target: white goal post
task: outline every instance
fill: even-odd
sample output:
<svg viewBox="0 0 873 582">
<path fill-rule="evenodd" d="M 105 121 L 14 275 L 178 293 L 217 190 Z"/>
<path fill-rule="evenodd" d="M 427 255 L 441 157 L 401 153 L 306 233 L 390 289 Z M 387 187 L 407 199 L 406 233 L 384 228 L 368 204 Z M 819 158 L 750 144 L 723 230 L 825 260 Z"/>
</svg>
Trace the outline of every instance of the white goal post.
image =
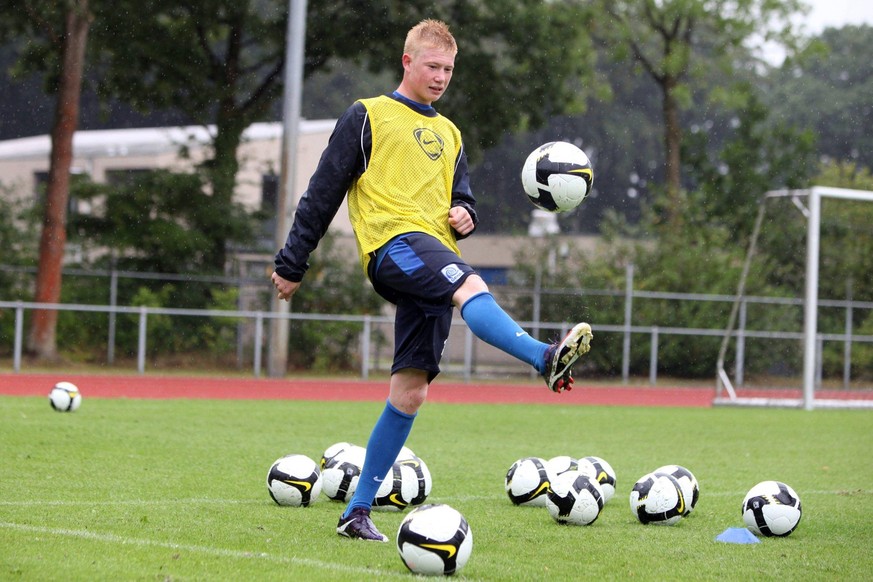
<svg viewBox="0 0 873 582">
<path fill-rule="evenodd" d="M 716 368 L 716 395 L 713 404 L 727 404 L 753 406 L 777 406 L 802 407 L 807 410 L 822 407 L 873 407 L 873 400 L 855 399 L 849 400 L 816 398 L 815 391 L 817 357 L 819 270 L 821 212 L 821 199 L 826 198 L 873 202 L 873 192 L 820 186 L 814 186 L 809 189 L 799 190 L 778 190 L 765 193 L 761 201 L 728 324 L 719 353 Z M 739 306 L 743 299 L 750 265 L 754 257 L 768 199 L 790 197 L 807 219 L 807 226 L 804 309 L 802 395 L 800 399 L 785 398 L 739 397 L 725 370 L 725 358 L 730 341 L 734 334 Z M 801 198 L 806 198 L 806 206 L 802 205 Z"/>
</svg>

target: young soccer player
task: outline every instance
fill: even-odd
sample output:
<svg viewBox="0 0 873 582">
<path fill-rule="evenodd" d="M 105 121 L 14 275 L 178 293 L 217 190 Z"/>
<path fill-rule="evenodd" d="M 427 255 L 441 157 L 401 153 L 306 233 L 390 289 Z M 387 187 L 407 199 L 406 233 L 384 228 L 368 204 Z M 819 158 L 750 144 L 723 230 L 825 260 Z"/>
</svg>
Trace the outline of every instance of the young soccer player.
<svg viewBox="0 0 873 582">
<path fill-rule="evenodd" d="M 451 121 L 437 113 L 432 104 L 445 93 L 452 76 L 458 46 L 445 23 L 426 19 L 408 31 L 402 56 L 403 78 L 394 93 L 356 101 L 339 120 L 299 205 L 285 246 L 277 253 L 272 281 L 280 299 L 289 301 L 302 282 L 310 253 L 315 249 L 346 196 L 362 265 L 377 293 L 395 306 L 395 348 L 387 402 L 370 435 L 359 484 L 336 528 L 340 535 L 372 541 L 388 541 L 369 518 L 374 496 L 408 437 L 417 412 L 426 399 L 429 383 L 439 374 L 439 365 L 455 307 L 476 336 L 535 367 L 553 392 L 571 389 L 571 366 L 588 351 L 592 333 L 588 323 L 577 323 L 562 341 L 549 345 L 531 338 L 495 301 L 483 279 L 461 259 L 456 241 L 472 234 L 478 221 L 468 178 L 467 161 L 459 130 Z"/>
</svg>

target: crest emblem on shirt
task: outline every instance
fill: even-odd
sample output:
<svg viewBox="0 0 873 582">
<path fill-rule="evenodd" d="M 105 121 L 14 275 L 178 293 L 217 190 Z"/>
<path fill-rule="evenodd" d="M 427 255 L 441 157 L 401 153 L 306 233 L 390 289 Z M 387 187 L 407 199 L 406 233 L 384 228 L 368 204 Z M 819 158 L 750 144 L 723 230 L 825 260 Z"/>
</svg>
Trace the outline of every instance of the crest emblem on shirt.
<svg viewBox="0 0 873 582">
<path fill-rule="evenodd" d="M 414 137 L 427 156 L 434 161 L 440 158 L 444 145 L 443 139 L 433 131 L 427 128 L 419 128 L 414 131 Z"/>
</svg>

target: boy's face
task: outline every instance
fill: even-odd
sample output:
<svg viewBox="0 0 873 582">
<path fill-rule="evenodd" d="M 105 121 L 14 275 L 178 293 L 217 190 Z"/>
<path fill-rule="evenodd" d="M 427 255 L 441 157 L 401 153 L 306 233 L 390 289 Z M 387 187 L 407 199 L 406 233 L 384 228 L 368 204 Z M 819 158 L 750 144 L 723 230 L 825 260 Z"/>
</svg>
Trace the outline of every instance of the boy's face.
<svg viewBox="0 0 873 582">
<path fill-rule="evenodd" d="M 425 104 L 431 104 L 440 98 L 448 86 L 452 76 L 454 65 L 454 53 L 440 49 L 424 47 L 411 54 L 405 53 L 402 58 L 404 70 L 404 86 L 411 94 L 406 96 L 415 101 Z"/>
</svg>

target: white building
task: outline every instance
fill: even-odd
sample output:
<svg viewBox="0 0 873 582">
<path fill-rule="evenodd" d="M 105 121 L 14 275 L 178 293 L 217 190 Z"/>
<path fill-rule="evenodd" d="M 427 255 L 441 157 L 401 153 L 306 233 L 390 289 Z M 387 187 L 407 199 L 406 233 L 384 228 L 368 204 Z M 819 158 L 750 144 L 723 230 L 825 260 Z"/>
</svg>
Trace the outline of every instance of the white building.
<svg viewBox="0 0 873 582">
<path fill-rule="evenodd" d="M 78 131 L 74 134 L 72 172 L 87 174 L 97 183 L 111 182 L 113 175 L 160 168 L 184 172 L 206 157 L 214 127 L 188 126 L 178 127 Z M 264 186 L 280 171 L 282 125 L 278 123 L 255 123 L 245 131 L 239 152 L 240 166 L 237 189 L 238 201 L 251 210 L 260 209 L 270 188 Z M 17 197 L 37 196 L 40 185 L 47 178 L 51 144 L 49 134 L 0 142 L 0 182 L 6 191 Z M 295 191 L 299 193 L 303 191 L 335 124 L 335 120 L 306 120 L 301 122 L 297 158 L 298 169 Z M 349 226 L 340 222 L 336 226 L 350 232 Z M 88 208 L 73 208 L 87 213 Z M 188 157 L 179 155 L 184 148 Z"/>
</svg>

